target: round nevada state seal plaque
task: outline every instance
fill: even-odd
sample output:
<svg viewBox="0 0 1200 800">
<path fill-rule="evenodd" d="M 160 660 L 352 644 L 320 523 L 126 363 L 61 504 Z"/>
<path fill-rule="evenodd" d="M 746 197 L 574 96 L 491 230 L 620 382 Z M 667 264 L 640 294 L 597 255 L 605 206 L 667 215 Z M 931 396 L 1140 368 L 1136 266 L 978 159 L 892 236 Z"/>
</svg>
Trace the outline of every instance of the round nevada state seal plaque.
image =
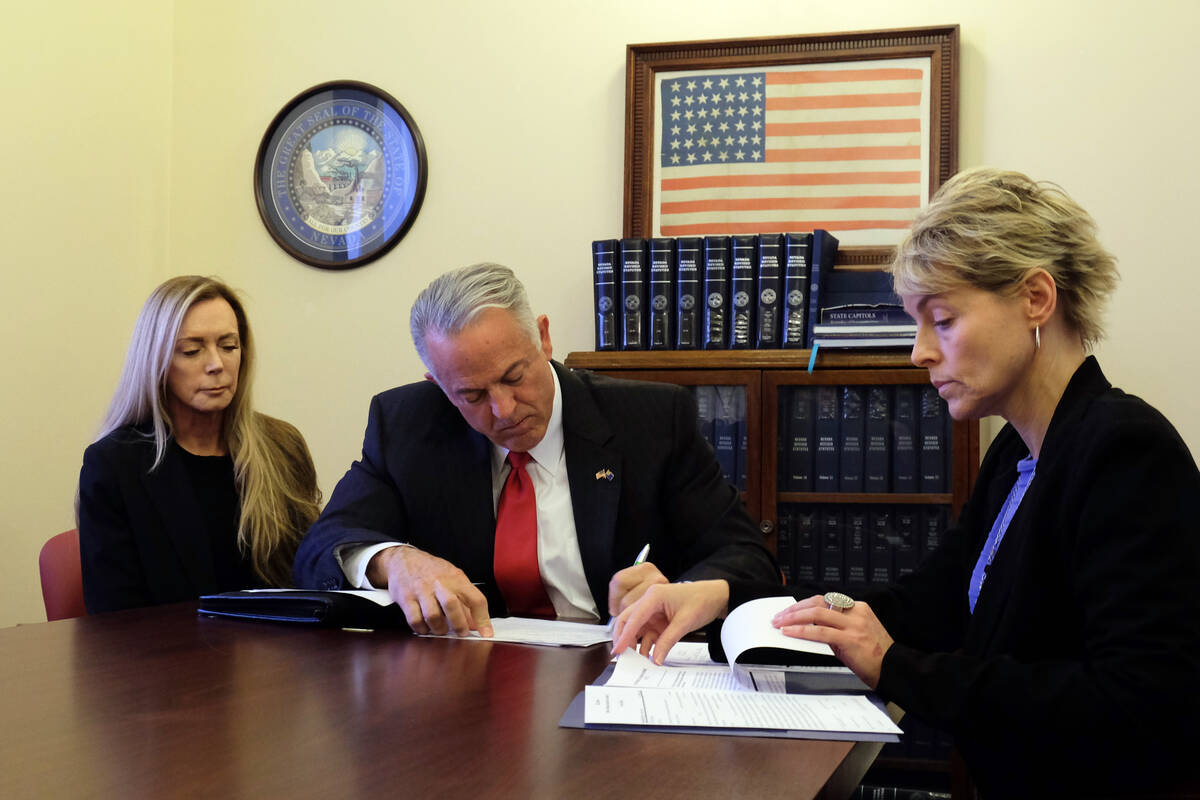
<svg viewBox="0 0 1200 800">
<path fill-rule="evenodd" d="M 302 262 L 325 269 L 344 269 L 360 266 L 384 254 L 402 238 L 418 215 L 426 187 L 427 165 L 423 141 L 418 128 L 404 107 L 387 93 L 365 83 L 342 81 L 316 85 L 289 102 L 272 122 L 260 146 L 255 167 L 255 191 L 259 212 L 270 234 L 283 249 Z"/>
</svg>

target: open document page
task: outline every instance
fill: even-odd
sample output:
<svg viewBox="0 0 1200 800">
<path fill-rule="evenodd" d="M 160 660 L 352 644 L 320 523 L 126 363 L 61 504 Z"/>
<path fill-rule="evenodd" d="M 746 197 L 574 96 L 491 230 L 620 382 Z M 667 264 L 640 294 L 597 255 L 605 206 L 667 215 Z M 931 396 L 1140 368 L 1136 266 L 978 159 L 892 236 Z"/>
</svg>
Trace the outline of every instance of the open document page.
<svg viewBox="0 0 1200 800">
<path fill-rule="evenodd" d="M 515 617 L 492 618 L 494 637 L 483 637 L 474 631 L 460 637 L 452 633 L 439 636 L 431 634 L 425 635 L 430 638 L 453 638 L 471 640 L 555 646 L 587 646 L 611 641 L 611 632 L 599 624 Z"/>
</svg>

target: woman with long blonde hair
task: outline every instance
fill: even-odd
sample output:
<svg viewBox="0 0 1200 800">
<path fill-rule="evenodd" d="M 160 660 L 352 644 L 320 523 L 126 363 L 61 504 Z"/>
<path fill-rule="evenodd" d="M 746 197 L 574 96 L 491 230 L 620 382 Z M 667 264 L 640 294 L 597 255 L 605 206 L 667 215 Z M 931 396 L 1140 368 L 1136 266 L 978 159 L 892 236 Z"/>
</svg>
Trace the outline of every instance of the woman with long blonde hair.
<svg viewBox="0 0 1200 800">
<path fill-rule="evenodd" d="M 244 307 L 231 288 L 213 277 L 181 276 L 165 281 L 148 298 L 137 320 L 119 383 L 97 438 L 84 452 L 77 504 L 85 603 L 90 613 L 194 599 L 202 594 L 255 587 L 291 585 L 291 563 L 300 540 L 319 513 L 320 493 L 312 460 L 303 436 L 292 425 L 254 411 L 250 399 L 256 351 Z"/>
</svg>

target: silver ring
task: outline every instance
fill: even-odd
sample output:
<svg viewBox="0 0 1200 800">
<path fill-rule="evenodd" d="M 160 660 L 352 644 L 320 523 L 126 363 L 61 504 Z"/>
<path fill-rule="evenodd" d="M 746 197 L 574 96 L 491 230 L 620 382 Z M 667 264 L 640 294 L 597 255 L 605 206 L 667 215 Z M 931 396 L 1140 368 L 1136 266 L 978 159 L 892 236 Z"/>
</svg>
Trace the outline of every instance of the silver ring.
<svg viewBox="0 0 1200 800">
<path fill-rule="evenodd" d="M 850 610 L 856 602 L 846 594 L 839 592 L 832 591 L 825 594 L 823 598 L 829 610 L 835 610 L 843 612 Z"/>
</svg>

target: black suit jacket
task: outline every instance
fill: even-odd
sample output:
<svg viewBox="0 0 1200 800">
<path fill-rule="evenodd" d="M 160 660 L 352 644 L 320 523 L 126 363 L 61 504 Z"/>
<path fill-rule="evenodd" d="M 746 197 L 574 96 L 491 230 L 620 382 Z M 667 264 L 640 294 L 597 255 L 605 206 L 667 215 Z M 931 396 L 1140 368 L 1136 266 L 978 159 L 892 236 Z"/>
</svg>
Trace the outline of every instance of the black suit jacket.
<svg viewBox="0 0 1200 800">
<path fill-rule="evenodd" d="M 257 586 L 245 565 L 224 565 L 221 570 L 215 563 L 211 536 L 181 455 L 172 441 L 157 469 L 151 472 L 156 446 L 148 431 L 127 425 L 86 448 L 80 475 L 79 533 L 85 606 L 92 613 L 194 599 L 203 594 Z M 217 575 L 244 572 L 251 584 L 233 586 L 221 586 Z"/>
<path fill-rule="evenodd" d="M 1139 793 L 1190 764 L 1198 733 L 1200 658 L 1200 476 L 1189 450 L 1168 421 L 1143 401 L 1111 387 L 1092 357 L 1076 371 L 1055 411 L 1038 460 L 1035 476 L 999 547 L 972 615 L 967 602 L 968 582 L 991 526 L 1016 479 L 1016 464 L 1029 452 L 1011 425 L 1002 430 L 986 453 L 973 494 L 942 546 L 909 575 L 884 591 L 864 597 L 895 640 L 883 660 L 878 692 L 914 715 L 950 732 L 985 797 L 1072 797 L 1121 791 Z M 755 594 L 744 586 L 735 591 L 737 603 Z"/>
<path fill-rule="evenodd" d="M 778 570 L 735 490 L 724 480 L 711 449 L 698 432 L 695 404 L 685 389 L 672 385 L 619 380 L 569 370 L 554 362 L 562 391 L 564 446 L 577 535 L 588 585 L 602 617 L 607 616 L 607 587 L 613 573 L 631 564 L 645 542 L 651 545 L 651 560 L 669 579 L 735 578 L 778 581 Z M 401 541 L 451 561 L 482 587 L 493 616 L 507 613 L 493 576 L 494 513 L 492 496 L 490 442 L 471 428 L 434 383 L 422 382 L 386 391 L 372 399 L 361 457 L 338 483 L 323 513 L 299 547 L 295 568 L 296 583 L 309 588 L 340 588 L 347 584 L 333 553 L 341 545 Z"/>
</svg>

